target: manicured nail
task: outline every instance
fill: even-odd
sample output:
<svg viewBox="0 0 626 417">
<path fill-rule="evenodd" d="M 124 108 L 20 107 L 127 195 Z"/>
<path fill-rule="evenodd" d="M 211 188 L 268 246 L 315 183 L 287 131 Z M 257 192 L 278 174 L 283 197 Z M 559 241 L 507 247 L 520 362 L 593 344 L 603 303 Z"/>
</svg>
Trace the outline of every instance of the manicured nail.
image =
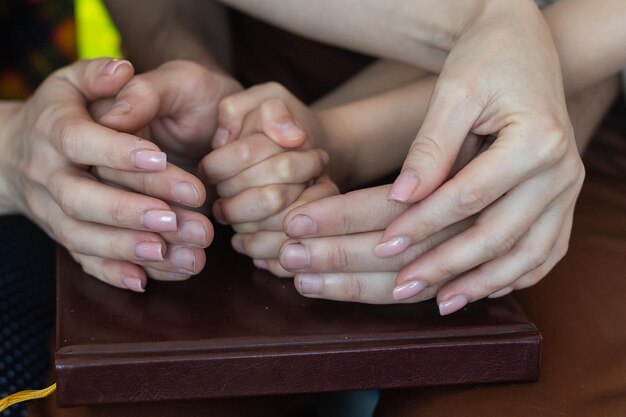
<svg viewBox="0 0 626 417">
<path fill-rule="evenodd" d="M 177 247 L 172 250 L 170 256 L 170 260 L 172 264 L 181 269 L 187 272 L 191 273 L 195 273 L 195 269 L 196 261 L 195 251 L 185 247 Z"/>
<path fill-rule="evenodd" d="M 168 232 L 177 230 L 176 214 L 172 211 L 164 210 L 150 210 L 143 213 L 141 217 L 141 224 L 148 229 L 158 232 Z"/>
<path fill-rule="evenodd" d="M 161 171 L 166 169 L 167 163 L 167 155 L 163 152 L 148 150 L 138 150 L 133 152 L 131 157 L 133 165 L 137 168 L 142 169 L 153 171 Z"/>
<path fill-rule="evenodd" d="M 376 246 L 374 249 L 374 253 L 379 257 L 384 258 L 395 256 L 401 253 L 407 249 L 410 245 L 410 238 L 402 236 L 400 237 L 393 238 Z"/>
<path fill-rule="evenodd" d="M 291 237 L 301 237 L 313 235 L 317 232 L 317 224 L 309 217 L 305 215 L 297 215 L 288 222 L 286 229 L 287 235 Z"/>
<path fill-rule="evenodd" d="M 424 282 L 415 280 L 417 281 L 411 281 L 407 283 L 394 288 L 392 295 L 393 295 L 394 300 L 399 301 L 405 300 L 410 298 L 416 295 L 425 289 L 427 286 Z"/>
<path fill-rule="evenodd" d="M 183 224 L 180 230 L 180 235 L 181 239 L 190 244 L 197 245 L 201 247 L 207 247 L 207 232 L 205 227 L 202 222 L 190 220 L 183 223 Z"/>
<path fill-rule="evenodd" d="M 302 137 L 304 134 L 303 130 L 291 121 L 289 121 L 282 123 L 278 124 L 277 127 L 280 133 L 287 139 L 296 139 Z"/>
<path fill-rule="evenodd" d="M 173 196 L 177 202 L 195 207 L 199 204 L 200 195 L 196 187 L 192 183 L 188 182 L 179 182 L 173 187 L 172 192 Z"/>
<path fill-rule="evenodd" d="M 223 225 L 224 225 L 228 224 L 223 213 L 223 212 L 220 201 L 218 200 L 213 204 L 212 211 L 213 216 L 217 222 Z"/>
<path fill-rule="evenodd" d="M 266 269 L 266 271 L 269 267 L 269 265 L 267 261 L 262 259 L 255 259 L 254 258 L 253 263 L 257 268 L 262 269 Z"/>
<path fill-rule="evenodd" d="M 132 291 L 141 293 L 145 292 L 145 290 L 143 286 L 142 280 L 136 277 L 123 277 L 121 283 L 128 289 Z"/>
<path fill-rule="evenodd" d="M 450 314 L 455 312 L 461 309 L 466 306 L 469 300 L 466 296 L 462 295 L 457 295 L 445 301 L 439 303 L 439 311 L 442 316 Z"/>
<path fill-rule="evenodd" d="M 287 245 L 280 253 L 280 263 L 285 269 L 290 270 L 301 270 L 307 268 L 309 263 L 309 257 L 307 249 L 303 245 L 295 243 Z"/>
<path fill-rule="evenodd" d="M 414 170 L 409 168 L 404 170 L 403 170 L 393 184 L 388 196 L 388 200 L 393 200 L 399 202 L 407 202 L 417 188 L 419 181 L 418 173 Z"/>
<path fill-rule="evenodd" d="M 147 261 L 164 261 L 163 245 L 158 242 L 138 242 L 134 248 L 134 252 L 136 257 Z"/>
<path fill-rule="evenodd" d="M 131 63 L 129 61 L 125 60 L 114 59 L 106 65 L 103 70 L 103 73 L 110 76 L 114 74 L 118 68 L 119 68 L 126 65 L 132 69 L 133 67 Z"/>
<path fill-rule="evenodd" d="M 223 146 L 227 143 L 228 139 L 229 139 L 230 133 L 229 131 L 225 129 L 220 127 L 221 128 L 217 128 L 214 137 L 213 143 L 215 148 Z"/>
<path fill-rule="evenodd" d="M 507 286 L 489 295 L 488 298 L 494 299 L 492 298 L 497 298 L 505 296 L 509 294 L 513 291 L 513 287 Z"/>
<path fill-rule="evenodd" d="M 323 284 L 321 276 L 317 274 L 298 274 L 298 284 L 301 295 L 317 295 L 321 294 L 322 290 L 322 284 Z"/>
<path fill-rule="evenodd" d="M 239 253 L 244 254 L 245 254 L 245 249 L 241 240 L 236 234 L 231 240 L 231 244 L 234 250 Z"/>
</svg>

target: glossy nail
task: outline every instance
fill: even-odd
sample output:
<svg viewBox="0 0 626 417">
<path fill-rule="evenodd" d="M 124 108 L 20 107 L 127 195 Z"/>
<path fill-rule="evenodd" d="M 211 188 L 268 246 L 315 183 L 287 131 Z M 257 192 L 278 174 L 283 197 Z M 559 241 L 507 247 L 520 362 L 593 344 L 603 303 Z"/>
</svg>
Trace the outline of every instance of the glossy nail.
<svg viewBox="0 0 626 417">
<path fill-rule="evenodd" d="M 301 295 L 317 295 L 321 294 L 322 290 L 323 283 L 321 275 L 315 274 L 298 274 L 298 284 Z"/>
<path fill-rule="evenodd" d="M 213 147 L 216 148 L 224 146 L 227 142 L 229 138 L 230 134 L 228 130 L 220 127 L 221 128 L 217 128 L 214 137 L 213 143 Z"/>
<path fill-rule="evenodd" d="M 132 163 L 136 168 L 141 169 L 152 171 L 161 171 L 166 169 L 167 163 L 167 155 L 163 152 L 148 150 L 138 150 L 133 152 L 131 157 Z"/>
<path fill-rule="evenodd" d="M 190 220 L 183 223 L 183 224 L 180 230 L 180 235 L 181 239 L 187 243 L 203 247 L 207 247 L 207 232 L 205 227 L 202 222 Z"/>
<path fill-rule="evenodd" d="M 103 73 L 110 76 L 114 74 L 117 70 L 119 68 L 123 66 L 127 66 L 131 68 L 132 70 L 133 66 L 129 61 L 125 60 L 114 59 L 106 65 L 103 70 Z"/>
<path fill-rule="evenodd" d="M 494 298 L 497 298 L 505 296 L 509 294 L 513 291 L 513 287 L 508 286 L 494 292 L 487 297 L 492 299 Z"/>
<path fill-rule="evenodd" d="M 199 204 L 200 195 L 196 187 L 192 183 L 188 182 L 179 182 L 173 187 L 172 192 L 173 196 L 177 202 L 195 207 Z"/>
<path fill-rule="evenodd" d="M 184 247 L 176 247 L 171 251 L 170 260 L 173 265 L 187 272 L 191 273 L 195 273 L 196 258 L 194 250 Z"/>
<path fill-rule="evenodd" d="M 374 253 L 379 257 L 384 258 L 395 256 L 405 251 L 410 245 L 410 238 L 402 236 L 400 237 L 393 238 L 376 246 L 374 249 Z"/>
<path fill-rule="evenodd" d="M 142 281 L 140 278 L 136 277 L 123 277 L 121 281 L 124 286 L 128 289 L 132 291 L 141 293 L 145 292 Z"/>
<path fill-rule="evenodd" d="M 176 214 L 172 211 L 164 210 L 150 210 L 143 213 L 141 217 L 141 224 L 148 229 L 158 232 L 169 232 L 177 230 Z"/>
<path fill-rule="evenodd" d="M 418 173 L 414 170 L 409 168 L 402 171 L 398 178 L 394 182 L 387 199 L 403 203 L 408 201 L 417 188 L 419 181 Z"/>
<path fill-rule="evenodd" d="M 134 253 L 137 258 L 148 261 L 163 261 L 164 259 L 163 245 L 158 242 L 138 242 L 134 247 Z"/>
<path fill-rule="evenodd" d="M 286 234 L 291 237 L 303 237 L 312 235 L 317 232 L 317 224 L 309 217 L 305 215 L 297 215 L 289 221 L 286 228 Z"/>
<path fill-rule="evenodd" d="M 300 244 L 294 243 L 295 244 L 290 244 L 283 248 L 280 254 L 280 263 L 285 269 L 290 270 L 301 270 L 307 268 L 309 263 L 309 255 L 307 250 L 304 246 Z"/>
<path fill-rule="evenodd" d="M 296 139 L 302 137 L 304 134 L 303 130 L 291 121 L 289 121 L 282 123 L 278 124 L 277 127 L 280 133 L 287 139 Z"/>
<path fill-rule="evenodd" d="M 417 281 L 411 281 L 407 283 L 394 288 L 392 295 L 393 295 L 394 300 L 399 301 L 405 300 L 410 298 L 416 295 L 425 289 L 427 286 L 424 282 L 416 280 Z"/>
<path fill-rule="evenodd" d="M 466 296 L 462 295 L 457 295 L 445 301 L 439 303 L 439 311 L 442 316 L 450 314 L 455 312 L 461 309 L 466 306 L 469 300 Z"/>
</svg>

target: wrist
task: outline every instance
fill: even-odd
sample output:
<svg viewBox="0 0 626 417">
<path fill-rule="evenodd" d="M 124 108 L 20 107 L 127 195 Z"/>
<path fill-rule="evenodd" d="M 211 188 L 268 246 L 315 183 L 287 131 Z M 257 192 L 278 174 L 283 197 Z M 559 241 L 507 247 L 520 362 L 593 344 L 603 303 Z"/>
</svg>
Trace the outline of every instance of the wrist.
<svg viewBox="0 0 626 417">
<path fill-rule="evenodd" d="M 20 110 L 24 102 L 13 101 L 8 102 L 0 102 L 0 129 L 0 156 L 0 214 L 8 214 L 20 212 L 17 195 L 17 188 L 13 180 L 17 178 L 17 171 L 16 158 L 17 160 L 16 138 L 18 134 L 17 128 Z"/>
</svg>

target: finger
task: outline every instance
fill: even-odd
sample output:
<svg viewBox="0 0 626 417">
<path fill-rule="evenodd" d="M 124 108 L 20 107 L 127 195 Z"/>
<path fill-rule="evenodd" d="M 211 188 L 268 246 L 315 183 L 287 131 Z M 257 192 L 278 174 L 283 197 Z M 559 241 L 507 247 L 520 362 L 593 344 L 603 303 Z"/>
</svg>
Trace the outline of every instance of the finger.
<svg viewBox="0 0 626 417">
<path fill-rule="evenodd" d="M 85 255 L 84 254 L 72 253 L 73 257 L 82 267 L 86 273 L 106 283 L 119 288 L 128 289 L 135 292 L 144 292 L 147 278 L 142 268 L 130 262 Z"/>
<path fill-rule="evenodd" d="M 153 271 L 161 271 L 168 274 L 173 274 L 174 279 L 177 279 L 181 276 L 188 276 L 197 274 L 203 269 L 206 263 L 206 259 L 205 250 L 198 248 L 172 244 L 168 246 L 166 256 L 164 260 L 159 262 L 138 262 L 139 265 L 149 268 Z M 151 276 L 156 279 L 160 279 L 159 278 Z"/>
<path fill-rule="evenodd" d="M 169 244 L 188 246 L 192 247 L 205 248 L 209 246 L 213 240 L 214 234 L 214 230 L 213 226 L 207 217 L 197 212 L 174 206 L 172 206 L 172 211 L 176 214 L 178 229 L 174 232 L 162 232 L 160 233 L 164 240 Z"/>
<path fill-rule="evenodd" d="M 280 249 L 282 245 L 287 239 L 283 232 L 263 231 L 257 233 L 245 234 L 236 234 L 232 237 L 231 242 L 232 247 L 239 253 L 246 255 L 254 259 L 278 259 Z"/>
<path fill-rule="evenodd" d="M 183 281 L 188 279 L 193 275 L 188 273 L 181 273 L 159 270 L 148 266 L 144 266 L 143 268 L 148 277 L 156 280 L 163 281 Z"/>
<path fill-rule="evenodd" d="M 467 99 L 472 97 L 472 92 L 467 90 L 463 85 L 451 85 L 440 78 L 433 92 L 426 116 L 416 138 L 412 144 L 399 176 L 395 181 L 389 193 L 388 198 L 402 203 L 413 203 L 419 201 L 431 193 L 440 186 L 448 175 L 455 161 L 465 139 L 482 111 L 482 107 L 476 101 Z"/>
<path fill-rule="evenodd" d="M 266 270 L 280 278 L 289 278 L 294 276 L 294 273 L 284 270 L 280 264 L 277 259 L 254 259 L 253 262 L 257 268 Z"/>
<path fill-rule="evenodd" d="M 269 158 L 216 185 L 218 193 L 221 197 L 231 197 L 248 188 L 258 187 L 271 184 L 290 184 L 305 183 L 320 176 L 328 164 L 329 160 L 328 154 L 322 150 L 317 149 L 308 151 L 292 152 L 284 152 Z"/>
<path fill-rule="evenodd" d="M 304 184 L 274 184 L 246 190 L 233 197 L 222 199 L 218 199 L 213 206 L 213 214 L 218 222 L 225 224 L 256 222 L 279 213 L 294 202 L 301 195 L 305 188 Z"/>
<path fill-rule="evenodd" d="M 147 230 L 159 232 L 172 231 L 177 230 L 176 215 L 167 204 L 160 200 L 111 187 L 95 180 L 87 174 L 77 170 L 67 170 L 51 177 L 48 187 L 56 202 L 67 215 L 76 219 L 135 230 Z"/>
<path fill-rule="evenodd" d="M 118 170 L 100 167 L 96 167 L 92 171 L 97 177 L 107 182 L 114 183 L 130 189 L 144 195 L 155 197 L 155 198 L 190 207 L 200 207 L 204 202 L 206 198 L 206 192 L 205 188 L 200 180 L 191 174 L 180 168 L 168 162 L 166 170 L 154 173 L 132 172 Z"/>
<path fill-rule="evenodd" d="M 248 124 L 248 133 L 252 130 L 264 133 L 281 146 L 292 148 L 302 145 L 306 139 L 305 131 L 295 119 L 284 101 L 296 99 L 281 84 L 271 82 L 251 87 L 246 90 L 227 97 L 220 101 L 218 113 L 218 128 L 213 140 L 213 148 L 218 148 L 243 136 L 244 124 Z M 252 113 L 257 113 L 251 117 Z"/>
<path fill-rule="evenodd" d="M 294 279 L 295 286 L 299 293 L 305 297 L 372 304 L 390 304 L 400 302 L 393 299 L 391 295 L 394 285 L 396 273 L 392 272 L 377 272 L 373 273 L 337 273 L 315 274 L 297 274 Z M 405 303 L 413 303 L 429 299 L 434 297 L 437 289 L 433 287 L 425 290 L 411 298 L 401 301 Z"/>
<path fill-rule="evenodd" d="M 382 231 L 368 232 L 341 236 L 309 238 L 296 241 L 292 240 L 285 242 L 280 250 L 280 264 L 287 270 L 295 272 L 315 272 L 319 273 L 332 272 L 373 272 L 398 271 L 415 259 L 439 244 L 471 226 L 472 220 L 470 219 L 452 226 L 412 246 L 402 253 L 393 257 L 379 259 L 374 253 L 377 243 Z"/>
<path fill-rule="evenodd" d="M 334 195 L 338 195 L 339 191 L 337 187 L 326 174 L 317 179 L 314 185 L 304 190 L 295 202 L 281 212 L 275 215 L 262 220 L 258 222 L 237 224 L 232 226 L 237 233 L 253 233 L 264 230 L 273 231 L 283 231 L 283 222 L 288 213 L 299 206 Z"/>
<path fill-rule="evenodd" d="M 569 235 L 568 229 L 563 225 L 571 222 L 571 214 L 561 213 L 555 213 L 551 211 L 544 214 L 513 250 L 505 255 L 486 263 L 475 269 L 453 280 L 442 287 L 437 296 L 441 314 L 446 315 L 457 311 L 469 303 L 494 294 L 500 296 L 508 293 L 518 286 L 517 281 L 528 274 L 541 268 L 543 273 L 542 277 L 564 256 L 567 245 L 557 245 L 558 240 L 567 242 Z M 563 221 L 564 216 L 569 219 Z M 547 270 L 544 265 L 550 266 Z"/>
<path fill-rule="evenodd" d="M 215 150 L 204 157 L 200 163 L 200 167 L 207 182 L 211 184 L 216 184 L 227 179 L 260 162 L 275 155 L 282 153 L 284 150 L 262 134 L 255 134 L 244 139 L 236 141 L 224 147 Z"/>
<path fill-rule="evenodd" d="M 332 236 L 357 233 L 384 229 L 401 213 L 407 209 L 406 205 L 385 199 L 391 186 L 381 186 L 351 192 L 346 194 L 333 196 L 301 206 L 289 212 L 284 220 L 284 229 L 287 235 L 294 238 L 314 236 Z"/>
</svg>

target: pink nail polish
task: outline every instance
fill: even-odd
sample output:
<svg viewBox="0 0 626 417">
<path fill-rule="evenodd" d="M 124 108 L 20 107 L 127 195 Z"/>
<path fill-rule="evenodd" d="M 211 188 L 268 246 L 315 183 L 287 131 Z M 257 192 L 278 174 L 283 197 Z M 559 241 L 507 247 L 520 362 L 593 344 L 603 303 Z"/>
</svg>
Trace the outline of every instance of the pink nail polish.
<svg viewBox="0 0 626 417">
<path fill-rule="evenodd" d="M 164 259 L 163 247 L 161 243 L 157 242 L 139 242 L 135 245 L 134 250 L 135 256 L 140 259 L 148 261 L 163 261 Z"/>
<path fill-rule="evenodd" d="M 317 274 L 299 274 L 297 280 L 300 292 L 303 295 L 318 295 L 322 293 L 322 289 L 323 283 L 321 276 Z"/>
<path fill-rule="evenodd" d="M 131 157 L 132 163 L 136 168 L 141 169 L 152 171 L 162 171 L 166 169 L 167 163 L 167 157 L 165 153 L 157 151 L 147 150 L 138 150 L 133 152 Z"/>
<path fill-rule="evenodd" d="M 393 184 L 388 196 L 388 199 L 403 203 L 408 201 L 417 188 L 419 181 L 418 173 L 414 170 L 409 168 L 404 170 L 403 170 Z"/>
<path fill-rule="evenodd" d="M 220 127 L 216 129 L 216 131 L 214 135 L 213 143 L 213 147 L 216 148 L 224 146 L 228 141 L 230 134 L 230 132 L 226 129 Z"/>
<path fill-rule="evenodd" d="M 177 230 L 176 214 L 172 211 L 164 210 L 150 210 L 143 213 L 141 217 L 141 224 L 148 229 L 157 232 L 169 232 Z"/>
<path fill-rule="evenodd" d="M 461 309 L 466 306 L 469 300 L 466 296 L 462 295 L 457 295 L 445 301 L 439 303 L 439 311 L 442 316 L 450 314 L 455 312 Z"/>
<path fill-rule="evenodd" d="M 171 263 L 175 266 L 189 273 L 195 273 L 196 260 L 195 251 L 191 249 L 184 247 L 176 247 L 171 251 L 170 258 Z"/>
<path fill-rule="evenodd" d="M 141 293 L 145 292 L 142 281 L 140 278 L 134 277 L 124 277 L 121 281 L 124 286 L 128 289 L 132 291 Z"/>
<path fill-rule="evenodd" d="M 309 259 L 308 251 L 303 245 L 295 243 L 296 244 L 290 244 L 283 248 L 280 254 L 280 263 L 285 269 L 290 270 L 300 270 L 304 269 L 308 267 Z"/>
<path fill-rule="evenodd" d="M 202 222 L 196 221 L 185 221 L 180 230 L 180 235 L 181 239 L 187 243 L 196 245 L 202 247 L 207 247 L 207 232 Z"/>
<path fill-rule="evenodd" d="M 395 256 L 405 251 L 410 245 L 410 238 L 401 236 L 399 237 L 393 238 L 376 246 L 374 249 L 374 253 L 379 257 L 384 258 Z"/>
<path fill-rule="evenodd" d="M 305 215 L 297 215 L 292 218 L 287 225 L 286 230 L 288 236 L 293 237 L 301 237 L 313 235 L 317 232 L 317 226 L 315 222 L 309 217 Z"/>
<path fill-rule="evenodd" d="M 427 286 L 424 282 L 415 280 L 417 281 L 411 281 L 405 284 L 398 286 L 394 289 L 392 294 L 395 301 L 400 301 L 405 300 L 410 298 L 416 295 L 425 289 Z"/>
<path fill-rule="evenodd" d="M 199 192 L 193 184 L 189 182 L 179 182 L 173 187 L 172 192 L 174 199 L 179 203 L 195 207 L 198 205 L 200 197 Z"/>
<path fill-rule="evenodd" d="M 501 297 L 505 296 L 509 294 L 513 291 L 513 287 L 508 286 L 494 292 L 487 297 L 492 299 Z"/>
<path fill-rule="evenodd" d="M 105 75 L 109 75 L 110 76 L 114 74 L 118 68 L 122 67 L 123 66 L 127 66 L 131 68 L 132 70 L 133 66 L 129 61 L 125 60 L 114 59 L 108 63 L 104 68 L 103 71 Z"/>
</svg>

